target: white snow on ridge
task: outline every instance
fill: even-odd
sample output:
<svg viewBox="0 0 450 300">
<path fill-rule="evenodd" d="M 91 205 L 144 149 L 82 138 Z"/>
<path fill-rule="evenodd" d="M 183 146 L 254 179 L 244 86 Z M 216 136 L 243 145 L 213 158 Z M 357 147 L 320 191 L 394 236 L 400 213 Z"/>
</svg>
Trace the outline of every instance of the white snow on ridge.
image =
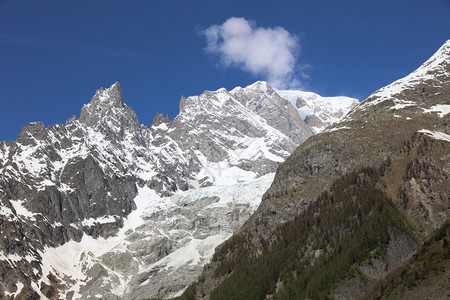
<svg viewBox="0 0 450 300">
<path fill-rule="evenodd" d="M 248 89 L 251 90 L 259 90 L 261 91 L 263 96 L 268 97 L 270 97 L 267 90 L 267 82 L 263 81 L 258 81 L 254 83 L 243 88 L 240 86 L 236 87 L 231 90 L 230 89 L 230 94 L 234 95 L 235 94 L 239 91 Z"/>
<path fill-rule="evenodd" d="M 370 102 L 365 101 L 356 109 L 362 110 L 369 106 L 378 105 L 378 104 L 387 100 L 394 100 L 395 107 L 399 104 L 398 108 L 402 104 L 408 104 L 406 103 L 398 103 L 401 99 L 396 99 L 396 95 L 397 95 L 407 88 L 426 80 L 436 80 L 437 76 L 447 74 L 445 67 L 446 64 L 450 64 L 450 39 L 439 48 L 437 52 L 417 69 L 413 72 L 389 85 L 382 88 L 373 93 L 369 98 L 374 98 Z"/>
<path fill-rule="evenodd" d="M 277 93 L 283 98 L 287 100 L 296 108 L 296 102 L 299 97 L 309 104 L 313 102 L 317 103 L 317 105 L 325 105 L 331 109 L 329 110 L 336 111 L 343 110 L 344 113 L 350 109 L 354 104 L 359 102 L 357 99 L 345 96 L 323 97 L 315 93 L 311 92 L 302 91 L 294 90 L 276 90 Z"/>
<path fill-rule="evenodd" d="M 329 125 L 341 120 L 344 116 L 348 114 L 351 109 L 360 102 L 356 99 L 344 96 L 323 97 L 315 93 L 297 90 L 279 90 L 272 87 L 265 81 L 259 81 L 244 88 L 238 86 L 229 92 L 231 94 L 241 98 L 244 94 L 254 99 L 246 104 L 252 110 L 257 110 L 261 109 L 261 104 L 263 108 L 265 101 L 271 97 L 278 96 L 287 101 L 296 109 L 301 119 L 304 120 L 307 116 L 312 115 L 316 116 L 324 125 L 310 127 L 316 133 L 320 132 Z M 297 108 L 297 99 L 301 100 Z"/>
<path fill-rule="evenodd" d="M 397 110 L 402 109 L 409 106 L 416 106 L 417 104 L 415 102 L 411 101 L 399 100 L 395 99 L 394 102 L 396 104 L 389 109 L 393 110 Z"/>
<path fill-rule="evenodd" d="M 0 260 L 3 260 L 8 261 L 11 263 L 19 262 L 20 261 L 25 260 L 29 262 L 35 261 L 36 260 L 33 256 L 29 255 L 29 254 L 24 257 L 20 255 L 16 254 L 11 254 L 5 255 L 4 252 L 0 252 Z"/>
<path fill-rule="evenodd" d="M 450 142 L 450 135 L 447 134 L 439 131 L 432 131 L 424 129 L 418 131 L 419 133 L 423 133 L 427 135 L 428 136 L 432 137 L 433 139 L 446 141 L 449 142 Z"/>
<path fill-rule="evenodd" d="M 296 108 L 296 102 L 299 97 L 306 101 L 307 103 L 311 101 L 315 101 L 321 103 L 330 105 L 331 109 L 335 110 L 346 109 L 353 104 L 358 101 L 357 99 L 345 96 L 324 97 L 312 92 L 303 91 L 295 90 L 276 90 L 277 94 L 283 98 L 287 100 Z"/>
<path fill-rule="evenodd" d="M 101 224 L 112 223 L 116 222 L 116 220 L 114 216 L 110 215 L 108 216 L 106 216 L 98 218 L 94 219 L 96 218 L 85 219 L 82 221 L 82 225 L 85 226 L 94 226 L 96 223 Z"/>
<path fill-rule="evenodd" d="M 325 132 L 332 132 L 345 129 L 351 129 L 350 127 L 344 126 L 342 127 L 334 128 L 330 128 L 323 131 Z"/>
<path fill-rule="evenodd" d="M 275 90 L 281 97 L 289 101 L 297 110 L 300 116 L 304 120 L 309 115 L 314 115 L 320 119 L 325 125 L 325 126 L 312 127 L 312 128 L 316 134 L 324 130 L 326 126 L 336 123 L 349 113 L 359 102 L 357 99 L 345 96 L 323 97 L 312 92 L 299 91 L 295 90 Z M 302 106 L 297 108 L 297 99 L 302 99 Z"/>
</svg>

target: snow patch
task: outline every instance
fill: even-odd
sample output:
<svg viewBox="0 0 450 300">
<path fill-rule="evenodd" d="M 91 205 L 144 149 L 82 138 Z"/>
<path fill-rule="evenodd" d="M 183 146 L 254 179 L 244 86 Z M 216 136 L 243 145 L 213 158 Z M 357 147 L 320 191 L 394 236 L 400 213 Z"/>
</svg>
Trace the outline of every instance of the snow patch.
<svg viewBox="0 0 450 300">
<path fill-rule="evenodd" d="M 445 79 L 448 75 L 448 72 L 445 66 L 450 63 L 450 43 L 447 41 L 434 55 L 413 72 L 405 77 L 398 80 L 389 85 L 382 88 L 375 92 L 369 97 L 370 101 L 363 101 L 361 105 L 358 106 L 357 110 L 363 110 L 367 107 L 377 105 L 387 100 L 394 100 L 395 106 L 401 108 L 403 104 L 409 106 L 413 102 L 397 99 L 398 95 L 404 90 L 424 81 L 431 80 L 436 81 L 442 74 Z M 405 103 L 398 103 L 402 101 Z"/>
<path fill-rule="evenodd" d="M 21 291 L 23 289 L 24 285 L 23 283 L 19 281 L 20 282 L 16 282 L 16 285 L 17 289 L 15 293 L 6 293 L 8 292 L 4 293 L 10 296 L 14 295 L 14 296 L 18 295 Z"/>
<path fill-rule="evenodd" d="M 350 127 L 344 126 L 342 127 L 332 128 L 324 130 L 324 132 L 332 132 L 345 129 L 351 129 Z"/>
<path fill-rule="evenodd" d="M 441 140 L 445 141 L 450 142 L 450 135 L 447 134 L 442 132 L 436 131 L 432 131 L 424 129 L 418 131 L 419 133 L 423 133 L 427 135 L 428 136 L 432 137 L 434 139 Z"/>
<path fill-rule="evenodd" d="M 162 123 L 157 126 L 152 126 L 152 129 L 162 130 L 163 131 L 167 131 L 168 129 L 168 128 L 167 124 L 163 122 L 164 123 Z"/>
<path fill-rule="evenodd" d="M 209 177 L 214 180 L 214 184 L 218 186 L 229 185 L 233 185 L 243 181 L 246 182 L 253 180 L 257 175 L 253 172 L 244 170 L 235 166 L 230 166 L 228 161 L 220 161 L 222 162 L 211 163 L 202 168 L 202 169 L 197 176 L 197 180 L 200 180 L 205 177 Z"/>
<path fill-rule="evenodd" d="M 35 220 L 35 214 L 31 212 L 22 205 L 23 201 L 17 200 L 10 200 L 10 202 L 13 206 L 17 214 L 18 215 L 26 218 L 31 220 Z"/>
<path fill-rule="evenodd" d="M 200 240 L 194 238 L 187 243 L 184 247 L 178 249 L 159 261 L 156 265 L 165 265 L 167 270 L 171 268 L 176 269 L 184 265 L 198 265 L 201 261 L 203 259 L 207 258 L 208 262 L 214 253 L 214 250 L 218 245 L 231 236 L 231 234 L 226 235 L 220 235 L 210 236 L 204 239 Z"/>
<path fill-rule="evenodd" d="M 5 206 L 0 206 L 0 214 L 6 216 L 6 217 L 13 216 L 14 216 L 14 215 L 11 209 Z"/>
<path fill-rule="evenodd" d="M 82 223 L 83 226 L 93 226 L 96 224 L 97 224 L 116 223 L 116 218 L 112 215 L 109 216 L 106 216 L 98 218 L 91 218 L 83 220 Z"/>
<path fill-rule="evenodd" d="M 439 117 L 441 118 L 450 113 L 450 105 L 437 105 L 433 106 L 428 109 L 423 109 L 424 113 L 431 113 L 435 112 L 438 113 Z"/>
<path fill-rule="evenodd" d="M 407 101 L 395 99 L 394 102 L 396 104 L 389 109 L 393 110 L 397 110 L 402 109 L 409 106 L 416 106 L 416 103 L 412 101 Z"/>
</svg>

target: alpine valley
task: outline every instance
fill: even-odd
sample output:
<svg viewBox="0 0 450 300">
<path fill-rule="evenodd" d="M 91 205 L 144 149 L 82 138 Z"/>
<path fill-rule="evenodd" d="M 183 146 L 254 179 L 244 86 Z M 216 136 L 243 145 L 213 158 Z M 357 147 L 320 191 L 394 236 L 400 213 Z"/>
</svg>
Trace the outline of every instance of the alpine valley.
<svg viewBox="0 0 450 300">
<path fill-rule="evenodd" d="M 152 297 L 167 298 L 178 296 L 201 275 L 204 265 L 210 261 L 217 246 L 226 240 L 247 221 L 259 205 L 264 193 L 271 185 L 278 166 L 305 140 L 341 119 L 359 103 L 356 99 L 345 97 L 326 98 L 310 92 L 276 90 L 265 82 L 257 82 L 244 88 L 238 87 L 232 90 L 205 91 L 201 96 L 181 97 L 178 116 L 172 120 L 160 114 L 156 115 L 150 129 L 140 124 L 134 111 L 125 104 L 119 83 L 97 91 L 90 103 L 83 106 L 79 118 L 73 116 L 64 124 L 45 126 L 41 123 L 30 123 L 22 129 L 14 142 L 0 142 L 0 299 L 143 299 Z"/>
<path fill-rule="evenodd" d="M 179 114 L 172 120 L 157 113 L 150 128 L 141 125 L 132 109 L 125 104 L 119 83 L 97 91 L 90 103 L 83 106 L 79 118 L 73 116 L 64 124 L 45 126 L 41 123 L 29 123 L 14 142 L 0 142 L 0 299 L 137 299 L 160 298 L 196 299 L 426 299 L 448 299 L 450 295 L 450 179 L 450 41 L 447 41 L 431 58 L 411 74 L 375 92 L 362 102 L 346 97 L 323 97 L 310 92 L 276 89 L 261 81 L 229 91 L 222 89 L 180 99 Z"/>
</svg>

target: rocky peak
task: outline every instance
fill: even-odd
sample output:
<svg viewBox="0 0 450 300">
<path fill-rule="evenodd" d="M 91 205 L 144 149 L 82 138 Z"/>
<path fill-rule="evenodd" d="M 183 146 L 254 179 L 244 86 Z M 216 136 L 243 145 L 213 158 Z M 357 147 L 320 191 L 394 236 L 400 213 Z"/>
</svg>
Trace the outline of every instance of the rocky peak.
<svg viewBox="0 0 450 300">
<path fill-rule="evenodd" d="M 238 87 L 230 91 L 231 95 L 248 108 L 264 117 L 271 118 L 275 118 L 268 123 L 285 133 L 290 132 L 292 138 L 292 134 L 298 135 L 292 139 L 296 140 L 299 144 L 312 134 L 317 133 L 323 130 L 331 124 L 338 121 L 350 111 L 358 103 L 357 99 L 342 96 L 334 97 L 323 97 L 315 93 L 296 90 L 277 90 L 264 81 L 259 81 L 244 88 Z M 280 120 L 280 115 L 289 115 L 284 121 Z M 273 108 L 279 112 L 272 112 Z M 292 132 L 299 131 L 296 133 Z"/>
<path fill-rule="evenodd" d="M 156 114 L 154 118 L 152 123 L 152 127 L 157 127 L 161 124 L 166 123 L 164 124 L 168 124 L 170 123 L 170 119 L 167 114 L 166 114 L 165 118 L 164 115 L 160 113 L 156 113 Z"/>
<path fill-rule="evenodd" d="M 244 88 L 238 87 L 232 90 L 230 93 L 236 100 L 246 107 L 262 117 L 272 126 L 291 138 L 297 145 L 301 143 L 313 134 L 312 130 L 304 123 L 296 109 L 290 102 L 283 98 L 266 82 L 262 81 L 259 81 Z"/>
<path fill-rule="evenodd" d="M 230 92 L 238 101 L 247 106 L 249 105 L 253 105 L 252 110 L 256 111 L 260 109 L 264 104 L 263 100 L 268 98 L 272 96 L 276 91 L 270 86 L 270 84 L 264 81 L 258 81 L 244 88 L 240 87 L 236 87 L 236 88 L 230 91 Z"/>
<path fill-rule="evenodd" d="M 205 90 L 201 95 L 197 96 L 191 96 L 187 98 L 182 97 L 180 104 L 181 109 L 179 115 L 174 119 L 184 119 L 185 121 L 202 116 L 208 119 L 213 119 L 217 115 L 221 115 L 222 113 L 226 113 L 225 111 L 227 107 L 234 107 L 235 100 L 225 88 L 221 88 L 215 91 Z"/>
<path fill-rule="evenodd" d="M 186 98 L 183 96 L 182 95 L 179 103 L 179 111 L 181 112 L 183 109 L 185 104 Z"/>
<path fill-rule="evenodd" d="M 35 140 L 42 140 L 46 138 L 47 134 L 44 124 L 41 122 L 34 122 L 27 124 L 20 132 L 16 141 L 26 146 L 29 145 L 35 145 Z"/>
<path fill-rule="evenodd" d="M 279 95 L 290 102 L 291 104 L 295 106 L 302 119 L 310 126 L 314 133 L 318 133 L 324 130 L 328 126 L 340 120 L 360 102 L 356 99 L 344 96 L 324 97 L 312 92 L 293 90 L 275 90 Z"/>
<path fill-rule="evenodd" d="M 447 40 L 430 59 L 425 62 L 421 67 L 410 75 L 417 75 L 423 73 L 430 75 L 439 76 L 444 75 L 449 76 L 450 54 L 450 40 Z"/>
<path fill-rule="evenodd" d="M 108 105 L 116 107 L 124 107 L 123 95 L 121 89 L 119 82 L 115 82 L 111 87 L 106 89 L 102 88 L 99 89 L 96 93 L 91 101 L 108 102 Z"/>
<path fill-rule="evenodd" d="M 275 91 L 274 89 L 268 82 L 264 81 L 258 81 L 246 87 L 247 90 L 260 91 L 267 94 L 267 95 L 271 95 L 276 92 Z"/>
<path fill-rule="evenodd" d="M 137 116 L 133 110 L 124 103 L 122 92 L 119 83 L 117 82 L 107 89 L 100 88 L 96 93 L 91 100 L 89 104 L 84 105 L 81 111 L 79 120 L 81 124 L 85 125 L 86 127 L 95 129 L 107 138 L 111 140 L 119 141 L 126 137 L 124 135 L 129 135 L 139 139 L 140 128 Z"/>
<path fill-rule="evenodd" d="M 96 91 L 95 95 L 91 99 L 91 101 L 83 106 L 80 115 L 80 121 L 87 125 L 91 125 L 95 124 L 98 120 L 113 112 L 121 111 L 125 106 L 122 93 L 118 81 L 109 88 L 105 89 L 103 87 Z"/>
<path fill-rule="evenodd" d="M 306 107 L 311 108 L 308 104 L 302 97 L 298 97 L 296 101 L 296 107 L 298 108 L 302 108 Z"/>
<path fill-rule="evenodd" d="M 223 104 L 232 98 L 229 92 L 229 91 L 224 88 L 220 88 L 219 90 L 213 91 L 206 90 L 200 95 L 200 99 L 207 99 L 208 103 L 212 101 L 216 103 Z M 205 102 L 207 101 L 202 101 Z"/>
</svg>

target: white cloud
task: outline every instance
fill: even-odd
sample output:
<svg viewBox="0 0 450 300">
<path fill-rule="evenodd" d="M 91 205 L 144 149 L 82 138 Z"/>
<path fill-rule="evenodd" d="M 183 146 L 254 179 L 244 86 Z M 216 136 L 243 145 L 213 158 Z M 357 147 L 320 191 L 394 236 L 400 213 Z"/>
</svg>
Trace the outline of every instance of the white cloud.
<svg viewBox="0 0 450 300">
<path fill-rule="evenodd" d="M 226 66 L 232 66 L 237 67 L 254 75 L 262 77 L 276 87 L 281 88 L 291 87 L 295 85 L 299 86 L 300 82 L 296 76 L 295 71 L 303 69 L 296 64 L 296 57 L 299 53 L 300 49 L 299 41 L 297 37 L 281 27 L 270 28 L 256 27 L 255 22 L 240 18 L 232 17 L 221 25 L 214 25 L 201 32 L 206 37 L 207 43 L 206 50 L 210 53 L 217 54 L 221 57 L 221 62 Z M 300 77 L 304 79 L 305 75 L 302 71 Z"/>
</svg>

